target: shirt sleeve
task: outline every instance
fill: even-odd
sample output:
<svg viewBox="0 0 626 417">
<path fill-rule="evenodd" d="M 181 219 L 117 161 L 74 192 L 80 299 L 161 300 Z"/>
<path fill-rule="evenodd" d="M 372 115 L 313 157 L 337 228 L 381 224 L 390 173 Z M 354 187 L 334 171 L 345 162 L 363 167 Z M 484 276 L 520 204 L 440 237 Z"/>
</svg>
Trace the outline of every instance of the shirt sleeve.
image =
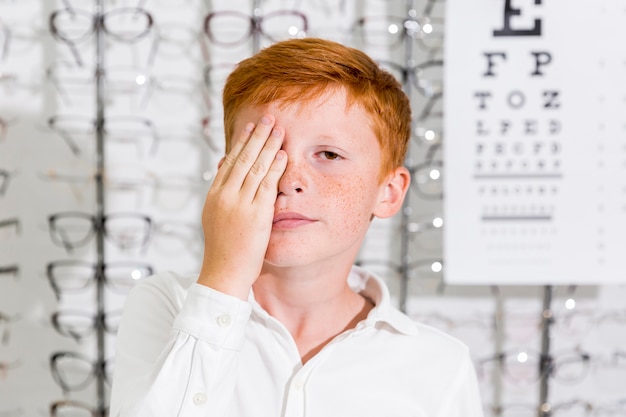
<svg viewBox="0 0 626 417">
<path fill-rule="evenodd" d="M 438 415 L 440 417 L 483 417 L 484 413 L 478 382 L 473 363 L 468 352 L 463 358 L 462 362 L 459 365 L 459 371 L 456 376 L 456 378 L 452 383 L 449 392 L 449 398 L 444 401 L 441 411 Z"/>
<path fill-rule="evenodd" d="M 156 284 L 138 286 L 128 295 L 116 341 L 115 367 L 111 394 L 110 417 L 189 417 L 214 415 L 221 416 L 227 415 L 234 388 L 238 354 L 244 342 L 246 328 L 251 312 L 251 305 L 246 302 L 195 283 L 190 286 L 186 296 L 176 297 L 167 287 Z"/>
</svg>

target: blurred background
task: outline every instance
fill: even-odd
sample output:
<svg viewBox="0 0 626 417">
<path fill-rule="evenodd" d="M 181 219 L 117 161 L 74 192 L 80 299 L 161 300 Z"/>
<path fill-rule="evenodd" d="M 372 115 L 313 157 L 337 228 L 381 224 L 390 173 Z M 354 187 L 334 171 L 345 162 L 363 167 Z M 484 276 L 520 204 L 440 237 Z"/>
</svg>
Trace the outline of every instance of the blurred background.
<svg viewBox="0 0 626 417">
<path fill-rule="evenodd" d="M 357 262 L 388 281 L 395 304 L 413 318 L 439 328 L 463 340 L 470 347 L 480 381 L 486 415 L 535 416 L 548 388 L 551 416 L 626 416 L 626 284 L 582 285 L 560 281 L 557 286 L 446 283 L 444 188 L 444 88 L 447 0 L 0 0 L 0 417 L 39 416 L 104 416 L 108 402 L 110 373 L 115 365 L 115 332 L 126 293 L 138 281 L 167 268 L 182 273 L 196 273 L 202 257 L 202 233 L 199 220 L 204 198 L 223 152 L 221 87 L 234 64 L 273 42 L 291 37 L 319 36 L 362 49 L 399 78 L 412 101 L 414 118 L 410 154 L 406 160 L 414 179 L 403 211 L 395 219 L 375 220 Z M 548 324 L 551 344 L 548 352 L 540 342 Z M 550 296 L 549 322 L 544 315 L 546 295 Z M 492 1 L 494 9 L 502 10 L 504 2 Z"/>
</svg>

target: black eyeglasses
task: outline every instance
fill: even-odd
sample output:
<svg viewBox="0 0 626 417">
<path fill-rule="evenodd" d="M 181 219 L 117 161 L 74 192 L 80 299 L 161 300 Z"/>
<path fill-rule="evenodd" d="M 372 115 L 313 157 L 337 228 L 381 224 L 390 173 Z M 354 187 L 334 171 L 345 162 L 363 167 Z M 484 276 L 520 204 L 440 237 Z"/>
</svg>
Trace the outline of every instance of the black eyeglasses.
<svg viewBox="0 0 626 417">
<path fill-rule="evenodd" d="M 201 255 L 203 244 L 203 234 L 202 229 L 198 224 L 174 221 L 168 221 L 155 224 L 152 246 L 156 252 L 170 256 L 190 253 Z"/>
<path fill-rule="evenodd" d="M 203 105 L 209 109 L 213 107 L 210 96 L 204 88 L 203 81 L 176 74 L 168 74 L 157 77 L 152 76 L 147 79 L 145 94 L 141 97 L 140 108 L 145 109 L 150 102 L 154 101 L 156 106 L 165 107 L 174 109 L 181 105 L 181 99 L 187 103 L 197 99 L 197 104 L 201 106 Z"/>
<path fill-rule="evenodd" d="M 433 146 L 437 146 L 442 144 L 443 140 L 443 133 L 441 129 L 433 127 L 428 126 L 427 124 L 417 123 L 413 122 L 412 125 L 412 138 L 415 143 L 419 146 L 424 146 L 428 148 Z"/>
<path fill-rule="evenodd" d="M 224 152 L 224 127 L 214 123 L 214 117 L 210 116 L 206 116 L 200 120 L 201 130 L 201 134 L 203 139 L 209 147 L 210 149 L 219 154 Z"/>
<path fill-rule="evenodd" d="M 440 119 L 443 117 L 442 102 L 443 93 L 436 93 L 429 97 L 428 97 L 426 101 L 421 108 L 421 111 L 416 112 L 417 114 L 415 120 L 422 122 L 432 119 Z"/>
<path fill-rule="evenodd" d="M 2 72 L 0 75 L 0 87 L 4 87 L 6 94 L 11 94 L 15 89 L 18 85 L 18 76 L 14 73 L 6 72 Z M 2 139 L 1 134 L 0 139 Z"/>
<path fill-rule="evenodd" d="M 199 49 L 204 55 L 208 55 L 208 51 L 200 49 L 203 45 L 201 41 L 202 37 L 202 32 L 195 27 L 182 23 L 174 22 L 164 22 L 156 26 L 156 36 L 158 44 L 158 55 L 168 59 L 191 59 L 201 63 L 203 56 L 194 56 Z"/>
<path fill-rule="evenodd" d="M 599 407 L 597 408 L 589 402 L 578 399 L 558 403 L 552 406 L 549 413 L 544 413 L 539 415 L 546 415 L 550 417 L 590 417 L 611 416 L 611 414 L 603 414 L 603 411 Z M 613 415 L 617 416 L 618 414 Z"/>
<path fill-rule="evenodd" d="M 205 195 L 207 191 L 207 186 L 211 183 L 203 177 L 196 178 L 177 174 L 173 174 L 160 178 L 154 177 L 149 184 L 152 189 L 152 203 L 156 206 L 170 212 L 177 212 L 185 208 L 193 201 L 203 201 Z M 155 225 L 155 233 L 162 235 L 163 230 L 159 225 Z M 185 233 L 194 238 L 191 233 Z M 154 238 L 151 242 L 154 243 Z"/>
<path fill-rule="evenodd" d="M 53 378 L 65 393 L 83 390 L 96 378 L 102 378 L 110 384 L 113 364 L 112 361 L 93 361 L 79 353 L 67 351 L 54 352 L 50 357 L 50 367 Z"/>
<path fill-rule="evenodd" d="M 150 31 L 153 25 L 153 17 L 146 11 L 139 8 L 122 8 L 114 9 L 104 13 L 94 13 L 84 10 L 71 7 L 54 11 L 50 16 L 49 21 L 50 30 L 55 38 L 68 45 L 78 65 L 82 66 L 83 62 L 77 49 L 77 45 L 88 39 L 98 30 L 102 30 L 112 38 L 125 43 L 134 43 L 145 37 Z M 150 53 L 149 63 L 151 62 L 154 52 L 154 44 Z"/>
<path fill-rule="evenodd" d="M 0 279 L 4 276 L 12 276 L 16 279 L 19 277 L 20 269 L 18 265 L 14 264 L 15 265 L 0 265 Z"/>
<path fill-rule="evenodd" d="M 477 374 L 480 380 L 484 380 L 494 373 L 491 368 L 495 365 L 499 375 L 504 377 L 506 381 L 514 385 L 526 386 L 537 382 L 542 376 L 553 377 L 560 382 L 572 384 L 580 382 L 587 375 L 590 365 L 591 359 L 590 355 L 584 352 L 574 351 L 561 353 L 555 356 L 546 356 L 531 350 L 523 348 L 506 352 L 499 353 L 491 357 L 479 360 L 477 364 Z"/>
<path fill-rule="evenodd" d="M 12 22 L 11 27 L 7 26 L 4 22 L 0 21 L 0 62 L 7 60 L 12 50 L 21 53 L 39 45 L 41 45 L 41 41 L 46 34 L 42 28 L 31 26 L 30 21 Z"/>
<path fill-rule="evenodd" d="M 422 259 L 403 264 L 391 261 L 379 259 L 360 259 L 355 262 L 355 265 L 374 268 L 376 267 L 380 267 L 399 275 L 405 272 L 409 272 L 417 279 L 434 276 L 438 278 L 442 277 L 443 264 L 443 260 L 439 258 L 429 258 L 427 259 Z"/>
<path fill-rule="evenodd" d="M 209 13 L 204 20 L 204 31 L 212 43 L 225 47 L 243 44 L 254 34 L 259 34 L 264 36 L 272 42 L 275 42 L 291 38 L 298 38 L 305 37 L 308 29 L 308 21 L 306 16 L 300 12 L 288 10 L 280 10 L 261 15 L 250 15 L 236 11 L 222 11 Z"/>
<path fill-rule="evenodd" d="M 17 120 L 15 119 L 8 120 L 2 117 L 0 117 L 0 141 L 2 141 L 6 138 L 9 128 L 10 125 L 14 123 Z"/>
<path fill-rule="evenodd" d="M 403 310 L 405 309 L 406 299 L 408 294 L 421 294 L 433 292 L 437 294 L 443 294 L 446 287 L 443 277 L 444 264 L 442 259 L 437 257 L 425 258 L 405 263 L 401 263 L 382 259 L 361 259 L 354 263 L 357 265 L 363 266 L 376 273 L 391 279 L 401 280 L 403 289 L 400 290 L 400 303 Z M 402 281 L 405 277 L 407 281 Z"/>
<path fill-rule="evenodd" d="M 48 263 L 46 272 L 50 284 L 58 300 L 65 293 L 77 293 L 85 291 L 88 287 L 93 285 L 101 279 L 108 288 L 117 293 L 125 294 L 139 281 L 154 274 L 154 269 L 149 265 L 144 263 L 125 261 L 109 262 L 100 267 L 96 264 L 79 260 L 61 260 Z"/>
<path fill-rule="evenodd" d="M 0 197 L 3 197 L 6 193 L 8 189 L 11 178 L 15 175 L 15 173 L 5 169 L 0 169 Z"/>
<path fill-rule="evenodd" d="M 418 15 L 429 17 L 437 16 L 441 16 L 445 14 L 445 12 L 443 9 L 445 5 L 445 0 L 426 0 L 426 3 L 423 8 Z"/>
<path fill-rule="evenodd" d="M 11 316 L 0 311 L 0 344 L 7 345 L 10 339 L 10 326 L 21 317 L 16 314 Z"/>
<path fill-rule="evenodd" d="M 19 218 L 9 218 L 0 220 L 0 239 L 7 237 L 13 237 L 19 235 L 21 232 L 21 226 Z M 12 229 L 13 233 L 9 233 L 12 232 L 8 229 Z"/>
<path fill-rule="evenodd" d="M 11 362 L 5 361 L 0 361 L 0 380 L 4 379 L 9 370 L 19 368 L 22 364 L 20 360 L 15 360 Z"/>
<path fill-rule="evenodd" d="M 442 73 L 443 65 L 443 60 L 431 60 L 412 66 L 406 66 L 398 64 L 392 61 L 384 60 L 377 61 L 381 67 L 389 72 L 393 75 L 404 85 L 409 81 L 423 97 L 429 98 L 442 93 L 443 89 Z"/>
<path fill-rule="evenodd" d="M 92 188 L 95 182 L 98 177 L 98 173 L 85 174 L 66 167 L 60 167 L 59 170 L 55 169 L 51 169 L 44 173 L 39 173 L 39 178 L 45 181 L 49 181 L 66 184 L 77 201 L 81 202 L 85 201 L 84 193 Z M 139 194 L 143 192 L 142 188 L 149 184 L 148 180 L 145 175 L 137 178 L 125 177 L 122 173 L 120 177 L 112 178 L 109 175 L 109 169 L 100 176 L 107 191 L 131 191 Z M 113 173 L 120 175 L 117 169 L 112 169 Z M 139 200 L 144 196 L 138 195 Z"/>
<path fill-rule="evenodd" d="M 362 39 L 365 45 L 377 47 L 392 48 L 400 45 L 402 41 L 408 38 L 416 42 L 422 49 L 430 51 L 431 50 L 440 49 L 443 45 L 443 19 L 424 17 L 418 17 L 416 10 L 410 10 L 408 18 L 396 16 L 367 16 L 359 18 L 353 25 L 352 31 Z"/>
<path fill-rule="evenodd" d="M 601 407 L 597 408 L 599 411 L 598 416 L 604 415 L 601 413 L 606 413 L 605 417 L 611 417 L 622 416 L 626 415 L 626 398 L 622 398 L 622 399 L 615 400 L 601 406 Z"/>
<path fill-rule="evenodd" d="M 0 22 L 0 61 L 4 61 L 8 55 L 8 52 L 11 35 L 8 27 L 2 22 Z"/>
<path fill-rule="evenodd" d="M 227 62 L 220 62 L 222 63 L 208 64 L 203 69 L 203 78 L 206 88 L 212 92 L 217 94 L 222 92 L 226 79 L 235 67 L 235 64 Z"/>
<path fill-rule="evenodd" d="M 433 214 L 424 215 L 415 221 L 411 221 L 406 225 L 406 229 L 412 242 L 421 250 L 426 251 L 430 251 L 441 250 L 442 246 L 442 231 L 444 223 L 443 217 L 438 213 Z"/>
<path fill-rule="evenodd" d="M 50 417 L 107 417 L 108 413 L 108 408 L 107 408 L 101 410 L 84 403 L 72 400 L 62 400 L 53 402 L 50 406 Z"/>
<path fill-rule="evenodd" d="M 420 196 L 426 199 L 442 199 L 443 195 L 443 161 L 439 160 L 427 160 L 427 161 L 408 168 L 412 176 L 411 188 Z"/>
<path fill-rule="evenodd" d="M 142 148 L 141 143 L 146 140 L 150 142 L 149 152 L 152 156 L 156 151 L 160 142 L 160 138 L 156 128 L 151 120 L 140 116 L 124 115 L 118 115 L 104 117 L 102 128 L 107 141 L 125 144 L 132 144 L 137 146 L 140 154 Z M 56 115 L 50 117 L 47 122 L 48 126 L 64 140 L 74 155 L 78 155 L 82 153 L 79 142 L 95 144 L 95 135 L 98 127 L 96 119 L 88 116 L 78 115 Z"/>
<path fill-rule="evenodd" d="M 156 0 L 159 5 L 159 6 L 168 7 L 172 7 L 176 8 L 181 6 L 181 0 Z M 136 7 L 138 7 L 143 8 L 147 0 L 138 0 L 137 3 Z M 196 0 L 182 0 L 186 2 L 188 6 L 194 5 L 196 2 Z M 204 0 L 208 8 L 210 6 L 209 2 L 212 0 Z"/>
<path fill-rule="evenodd" d="M 77 248 L 84 246 L 90 242 L 97 230 L 103 230 L 106 238 L 122 250 L 144 249 L 149 241 L 152 228 L 152 221 L 150 217 L 135 213 L 118 213 L 105 215 L 101 220 L 88 213 L 76 212 L 64 212 L 48 216 L 51 239 L 57 245 L 66 249 L 69 254 Z"/>
<path fill-rule="evenodd" d="M 153 192 L 152 198 L 154 204 L 173 210 L 179 210 L 194 197 L 203 196 L 206 191 L 205 186 L 209 185 L 211 178 L 186 176 L 172 173 L 158 176 L 153 172 L 134 165 L 118 164 L 120 165 L 109 165 L 100 177 L 108 192 L 135 192 L 139 205 L 143 200 L 145 191 L 150 188 Z M 58 169 L 50 169 L 45 172 L 39 173 L 39 177 L 43 180 L 66 184 L 70 189 L 76 200 L 80 202 L 85 201 L 84 194 L 88 191 L 93 191 L 93 186 L 98 175 L 97 173 L 86 174 L 77 170 L 72 166 L 59 166 Z"/>
<path fill-rule="evenodd" d="M 501 404 L 485 406 L 485 417 L 535 417 L 544 415 L 539 406 L 531 403 L 503 403 Z"/>
<path fill-rule="evenodd" d="M 92 334 L 97 328 L 101 328 L 110 334 L 116 334 L 121 318 L 122 310 L 112 311 L 100 314 L 96 314 L 79 310 L 64 310 L 54 312 L 51 316 L 51 322 L 58 333 L 64 336 L 72 338 L 78 342 Z"/>
<path fill-rule="evenodd" d="M 96 81 L 96 69 L 83 66 L 79 66 L 72 62 L 65 60 L 58 60 L 49 65 L 45 71 L 47 80 L 54 86 L 60 97 L 68 104 L 72 104 L 72 98 L 80 97 L 91 98 Z M 101 71 L 106 85 L 108 99 L 113 102 L 118 95 L 139 95 L 148 83 L 150 76 L 144 68 L 136 66 L 108 66 Z"/>
</svg>

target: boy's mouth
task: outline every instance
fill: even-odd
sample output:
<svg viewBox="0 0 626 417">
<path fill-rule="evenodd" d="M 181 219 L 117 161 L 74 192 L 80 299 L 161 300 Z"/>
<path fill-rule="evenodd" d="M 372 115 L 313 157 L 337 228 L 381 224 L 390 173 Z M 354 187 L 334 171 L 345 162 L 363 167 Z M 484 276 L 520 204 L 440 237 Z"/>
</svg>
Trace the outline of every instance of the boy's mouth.
<svg viewBox="0 0 626 417">
<path fill-rule="evenodd" d="M 275 215 L 273 221 L 273 227 L 281 229 L 291 229 L 306 225 L 316 221 L 297 212 L 283 212 Z"/>
</svg>

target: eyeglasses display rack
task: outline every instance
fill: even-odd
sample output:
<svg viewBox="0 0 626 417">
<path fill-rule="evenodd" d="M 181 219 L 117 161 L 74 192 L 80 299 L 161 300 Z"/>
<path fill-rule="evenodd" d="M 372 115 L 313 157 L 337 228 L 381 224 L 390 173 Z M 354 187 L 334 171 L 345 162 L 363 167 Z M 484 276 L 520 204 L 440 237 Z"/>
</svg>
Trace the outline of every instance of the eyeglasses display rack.
<svg viewBox="0 0 626 417">
<path fill-rule="evenodd" d="M 540 380 L 539 393 L 539 403 L 538 417 L 549 417 L 551 410 L 549 399 L 549 380 L 552 369 L 552 363 L 551 348 L 550 344 L 552 319 L 552 310 L 551 308 L 553 287 L 547 284 L 544 288 L 542 312 L 541 313 L 541 353 L 539 365 Z"/>
<path fill-rule="evenodd" d="M 101 26 L 96 23 L 95 32 L 96 54 L 95 59 L 95 81 L 96 89 L 95 93 L 96 107 L 96 168 L 95 175 L 96 209 L 95 215 L 97 224 L 104 225 L 105 213 L 105 192 L 103 180 L 105 172 L 105 134 L 104 130 L 105 116 L 105 97 L 106 93 L 105 80 L 105 35 Z M 96 320 L 96 335 L 97 341 L 96 364 L 104 370 L 106 360 L 105 343 L 106 334 L 103 320 Z M 108 401 L 106 393 L 105 380 L 105 373 L 101 372 L 96 375 L 96 391 L 97 411 L 106 415 Z M 105 260 L 105 238 L 104 227 L 96 227 L 96 269 L 100 271 L 104 270 Z M 96 305 L 98 318 L 104 318 L 106 305 L 104 279 L 98 279 L 96 283 Z M 104 12 L 104 0 L 95 0 L 95 11 L 94 20 L 97 22 L 101 20 Z"/>
<path fill-rule="evenodd" d="M 101 272 L 105 270 L 106 260 L 105 233 L 106 204 L 105 185 L 104 181 L 106 162 L 105 158 L 106 82 L 106 34 L 102 23 L 105 15 L 105 0 L 94 0 L 93 22 L 93 33 L 95 50 L 93 75 L 94 81 L 95 119 L 94 118 L 95 164 L 93 176 L 95 193 L 95 210 L 93 216 L 93 236 L 95 243 L 95 293 L 95 316 L 93 324 L 95 332 L 96 344 L 94 364 L 94 380 L 96 396 L 96 404 L 93 412 L 95 416 L 106 416 L 108 404 L 105 370 L 106 365 L 106 329 L 105 325 L 106 309 L 105 279 Z M 66 4 L 66 12 L 71 15 L 75 12 L 70 4 Z M 51 19 L 55 16 L 53 12 Z"/>
<path fill-rule="evenodd" d="M 399 307 L 401 311 L 406 312 L 407 308 L 406 304 L 408 296 L 408 283 L 410 278 L 408 274 L 408 265 L 410 257 L 410 246 L 408 233 L 405 232 L 400 234 L 400 249 L 399 260 L 401 275 L 399 293 Z M 408 193 L 403 204 L 400 216 L 400 228 L 404 231 L 408 230 L 410 222 L 411 195 Z M 407 67 L 413 62 L 413 40 L 405 36 L 404 43 L 404 62 Z M 405 91 L 409 97 L 411 96 L 412 86 L 410 81 L 410 77 L 405 77 L 402 84 Z M 413 12 L 413 5 L 411 0 L 407 0 L 406 3 L 408 15 Z"/>
</svg>

